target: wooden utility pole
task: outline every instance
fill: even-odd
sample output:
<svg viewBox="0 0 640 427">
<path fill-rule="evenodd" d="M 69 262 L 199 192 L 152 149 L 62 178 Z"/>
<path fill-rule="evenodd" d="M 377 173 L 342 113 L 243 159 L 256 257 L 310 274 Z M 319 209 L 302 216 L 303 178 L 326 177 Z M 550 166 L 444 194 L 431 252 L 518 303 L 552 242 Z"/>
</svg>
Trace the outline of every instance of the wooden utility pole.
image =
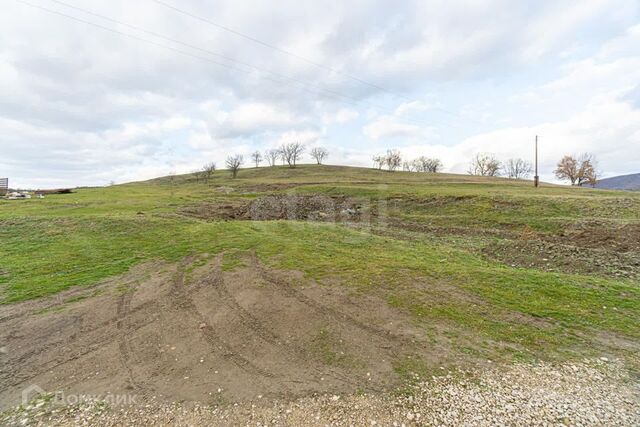
<svg viewBox="0 0 640 427">
<path fill-rule="evenodd" d="M 536 135 L 535 138 L 535 167 L 534 186 L 537 188 L 539 185 L 538 164 L 538 135 Z"/>
</svg>

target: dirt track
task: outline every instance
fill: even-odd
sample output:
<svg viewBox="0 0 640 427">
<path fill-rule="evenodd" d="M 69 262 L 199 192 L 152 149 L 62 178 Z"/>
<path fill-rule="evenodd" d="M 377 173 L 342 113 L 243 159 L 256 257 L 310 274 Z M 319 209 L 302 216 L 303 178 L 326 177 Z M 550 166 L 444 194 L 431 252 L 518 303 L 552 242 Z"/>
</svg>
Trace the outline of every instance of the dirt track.
<svg viewBox="0 0 640 427">
<path fill-rule="evenodd" d="M 343 287 L 322 286 L 304 281 L 296 274 L 270 271 L 254 258 L 247 260 L 247 265 L 233 272 L 222 272 L 220 256 L 205 263 L 190 257 L 178 265 L 148 264 L 134 269 L 128 275 L 90 289 L 77 289 L 51 298 L 0 307 L 0 346 L 4 348 L 0 373 L 0 409 L 20 403 L 22 390 L 34 384 L 49 392 L 62 391 L 66 394 L 129 394 L 142 401 L 153 397 L 165 401 L 196 401 L 213 404 L 221 404 L 264 396 L 275 398 L 290 398 L 325 392 L 379 391 L 393 386 L 398 380 L 393 363 L 415 352 L 433 359 L 434 366 L 441 362 L 438 349 L 423 344 L 422 332 L 413 326 L 408 317 L 375 297 L 347 294 Z"/>
</svg>

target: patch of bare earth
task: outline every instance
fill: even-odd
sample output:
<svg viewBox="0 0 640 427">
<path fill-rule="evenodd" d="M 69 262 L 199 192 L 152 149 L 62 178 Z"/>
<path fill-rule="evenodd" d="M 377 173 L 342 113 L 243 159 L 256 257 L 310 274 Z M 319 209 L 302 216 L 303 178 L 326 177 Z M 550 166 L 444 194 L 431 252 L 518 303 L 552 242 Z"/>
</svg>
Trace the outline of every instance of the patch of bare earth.
<svg viewBox="0 0 640 427">
<path fill-rule="evenodd" d="M 369 200 L 365 199 L 352 198 L 344 196 L 329 196 L 319 194 L 315 195 L 278 195 L 266 196 L 251 200 L 238 198 L 225 200 L 225 202 L 203 203 L 186 207 L 179 210 L 179 214 L 206 220 L 253 220 L 257 221 L 280 220 L 303 220 L 331 222 L 336 221 L 355 221 L 364 220 L 368 214 Z"/>
<path fill-rule="evenodd" d="M 374 392 L 390 389 L 400 381 L 393 364 L 407 353 L 418 353 L 438 367 L 443 357 L 424 342 L 421 329 L 413 326 L 409 315 L 388 306 L 384 300 L 371 296 L 349 295 L 343 287 L 318 285 L 294 274 L 270 270 L 252 257 L 247 267 L 230 272 L 221 271 L 221 255 L 205 264 L 194 258 L 188 258 L 179 265 L 148 264 L 135 269 L 128 275 L 95 288 L 73 290 L 51 298 L 0 307 L 0 408 L 6 408 L 20 403 L 22 390 L 34 384 L 46 391 L 77 395 L 130 394 L 140 400 L 175 401 L 196 401 L 208 404 L 220 404 L 256 398 L 293 398 L 318 393 L 351 393 L 361 390 Z"/>
<path fill-rule="evenodd" d="M 596 274 L 613 277 L 640 279 L 640 224 L 615 225 L 602 222 L 586 222 L 588 223 L 573 224 L 557 235 L 550 236 L 528 232 L 514 239 L 498 241 L 487 246 L 483 251 L 486 256 L 514 266 L 536 268 L 551 271 L 584 274 Z"/>
</svg>

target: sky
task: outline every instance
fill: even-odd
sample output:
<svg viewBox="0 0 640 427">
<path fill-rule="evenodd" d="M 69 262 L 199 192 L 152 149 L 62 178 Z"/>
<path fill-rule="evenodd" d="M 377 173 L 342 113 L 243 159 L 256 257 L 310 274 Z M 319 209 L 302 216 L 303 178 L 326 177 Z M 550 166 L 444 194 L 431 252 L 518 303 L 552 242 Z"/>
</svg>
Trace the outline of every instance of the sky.
<svg viewBox="0 0 640 427">
<path fill-rule="evenodd" d="M 509 0 L 321 1 L 135 0 L 5 0 L 0 18 L 0 176 L 10 177 L 10 187 L 45 188 L 109 184 L 191 172 L 212 161 L 221 169 L 228 154 L 243 154 L 249 164 L 249 154 L 292 142 L 303 142 L 308 149 L 320 145 L 330 150 L 328 164 L 372 166 L 371 156 L 397 148 L 407 160 L 423 155 L 442 159 L 446 172 L 465 173 L 474 153 L 490 153 L 502 160 L 521 158 L 533 161 L 535 135 L 539 135 L 541 179 L 554 182 L 553 167 L 563 155 L 592 152 L 603 177 L 640 172 L 640 0 Z"/>
</svg>

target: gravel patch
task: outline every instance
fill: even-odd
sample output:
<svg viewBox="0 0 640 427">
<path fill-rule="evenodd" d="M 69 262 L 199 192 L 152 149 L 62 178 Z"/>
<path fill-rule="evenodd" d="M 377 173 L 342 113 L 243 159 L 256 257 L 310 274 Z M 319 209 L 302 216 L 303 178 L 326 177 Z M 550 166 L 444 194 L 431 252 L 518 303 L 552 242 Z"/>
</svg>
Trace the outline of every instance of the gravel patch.
<svg viewBox="0 0 640 427">
<path fill-rule="evenodd" d="M 131 425 L 224 426 L 235 425 L 258 426 L 380 426 L 448 425 L 489 426 L 499 425 L 522 426 L 554 426 L 558 425 L 587 426 L 640 426 L 640 383 L 629 375 L 622 365 L 604 358 L 573 364 L 553 365 L 542 363 L 517 365 L 476 372 L 457 371 L 427 380 L 416 379 L 415 383 L 402 392 L 379 395 L 325 395 L 303 398 L 292 401 L 267 401 L 258 396 L 251 402 L 222 405 L 217 407 L 203 406 L 196 403 L 168 404 L 152 400 L 128 406 L 110 406 L 100 401 L 90 401 L 71 406 L 59 406 L 47 397 L 36 399 L 29 405 L 0 414 L 0 425 L 87 425 L 116 426 Z"/>
</svg>

